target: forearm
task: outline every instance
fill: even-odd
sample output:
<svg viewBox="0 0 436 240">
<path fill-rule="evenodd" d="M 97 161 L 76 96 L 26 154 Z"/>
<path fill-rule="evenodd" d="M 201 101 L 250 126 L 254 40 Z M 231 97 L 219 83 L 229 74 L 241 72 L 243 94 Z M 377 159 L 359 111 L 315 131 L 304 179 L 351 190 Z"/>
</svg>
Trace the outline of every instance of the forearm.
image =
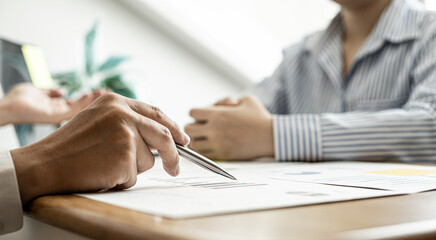
<svg viewBox="0 0 436 240">
<path fill-rule="evenodd" d="M 41 195 L 53 193 L 50 187 L 53 183 L 53 175 L 50 170 L 52 167 L 44 162 L 41 152 L 44 152 L 41 145 L 31 145 L 16 149 L 10 151 L 15 166 L 15 170 L 19 188 L 22 204 L 24 205 L 33 199 Z"/>
<path fill-rule="evenodd" d="M 274 117 L 274 130 L 275 152 L 276 159 L 284 161 L 289 160 L 316 161 L 333 159 L 350 160 L 384 160 L 388 159 L 404 161 L 417 161 L 436 160 L 436 122 L 428 112 L 422 110 L 416 111 L 409 111 L 401 109 L 369 113 L 355 113 L 310 115 L 287 115 Z"/>
<path fill-rule="evenodd" d="M 12 123 L 13 123 L 12 120 L 10 105 L 7 99 L 5 98 L 1 98 L 0 101 L 0 126 L 6 125 Z"/>
</svg>

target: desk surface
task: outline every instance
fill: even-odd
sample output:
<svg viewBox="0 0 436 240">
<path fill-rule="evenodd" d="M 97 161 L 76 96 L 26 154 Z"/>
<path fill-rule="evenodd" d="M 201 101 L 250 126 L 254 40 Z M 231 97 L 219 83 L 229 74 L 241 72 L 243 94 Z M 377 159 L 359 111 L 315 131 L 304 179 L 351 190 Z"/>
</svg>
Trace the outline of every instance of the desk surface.
<svg viewBox="0 0 436 240">
<path fill-rule="evenodd" d="M 36 199 L 28 206 L 27 215 L 42 221 L 89 237 L 101 239 L 257 239 L 321 239 L 332 238 L 339 233 L 352 230 L 425 220 L 436 218 L 436 191 L 425 193 L 334 203 L 234 214 L 179 220 L 171 220 L 114 206 L 73 195 L 55 196 L 47 196 Z"/>
</svg>

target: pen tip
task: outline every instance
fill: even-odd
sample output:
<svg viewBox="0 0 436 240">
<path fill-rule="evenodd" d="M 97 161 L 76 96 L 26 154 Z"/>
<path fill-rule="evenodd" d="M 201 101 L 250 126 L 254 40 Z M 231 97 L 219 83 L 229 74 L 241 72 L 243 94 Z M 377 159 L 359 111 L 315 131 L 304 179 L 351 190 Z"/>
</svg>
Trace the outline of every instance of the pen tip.
<svg viewBox="0 0 436 240">
<path fill-rule="evenodd" d="M 220 175 L 221 173 L 221 175 L 233 180 L 237 180 L 235 177 L 228 173 L 224 171 L 221 171 Z"/>
</svg>

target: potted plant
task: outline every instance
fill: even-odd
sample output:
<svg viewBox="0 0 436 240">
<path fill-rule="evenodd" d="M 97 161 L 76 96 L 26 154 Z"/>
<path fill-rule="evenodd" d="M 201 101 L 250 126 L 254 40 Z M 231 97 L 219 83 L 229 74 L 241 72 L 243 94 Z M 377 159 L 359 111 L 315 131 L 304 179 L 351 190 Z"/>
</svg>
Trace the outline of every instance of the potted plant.
<svg viewBox="0 0 436 240">
<path fill-rule="evenodd" d="M 100 22 L 96 21 L 90 31 L 86 34 L 84 48 L 84 68 L 80 70 L 76 70 L 53 74 L 53 78 L 57 85 L 64 87 L 68 90 L 68 96 L 78 96 L 95 89 L 103 88 L 108 89 L 123 96 L 136 99 L 136 96 L 134 91 L 125 80 L 125 74 L 119 68 L 119 66 L 130 58 L 123 56 L 111 56 L 101 63 L 96 62 L 95 57 L 95 48 L 97 35 Z"/>
</svg>

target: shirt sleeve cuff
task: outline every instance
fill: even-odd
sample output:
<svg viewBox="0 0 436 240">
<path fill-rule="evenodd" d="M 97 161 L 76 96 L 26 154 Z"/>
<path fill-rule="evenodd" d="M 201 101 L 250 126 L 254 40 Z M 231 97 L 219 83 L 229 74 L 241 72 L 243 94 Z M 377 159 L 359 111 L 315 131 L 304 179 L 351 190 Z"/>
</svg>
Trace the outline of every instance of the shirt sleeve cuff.
<svg viewBox="0 0 436 240">
<path fill-rule="evenodd" d="M 306 115 L 273 115 L 273 127 L 274 143 L 275 159 L 278 161 L 305 161 L 309 162 L 320 161 L 322 160 L 322 135 L 320 119 L 319 115 L 308 114 Z"/>
<path fill-rule="evenodd" d="M 0 151 L 0 235 L 8 233 L 19 230 L 23 226 L 22 206 L 19 192 L 18 183 L 12 158 L 9 151 Z"/>
</svg>

